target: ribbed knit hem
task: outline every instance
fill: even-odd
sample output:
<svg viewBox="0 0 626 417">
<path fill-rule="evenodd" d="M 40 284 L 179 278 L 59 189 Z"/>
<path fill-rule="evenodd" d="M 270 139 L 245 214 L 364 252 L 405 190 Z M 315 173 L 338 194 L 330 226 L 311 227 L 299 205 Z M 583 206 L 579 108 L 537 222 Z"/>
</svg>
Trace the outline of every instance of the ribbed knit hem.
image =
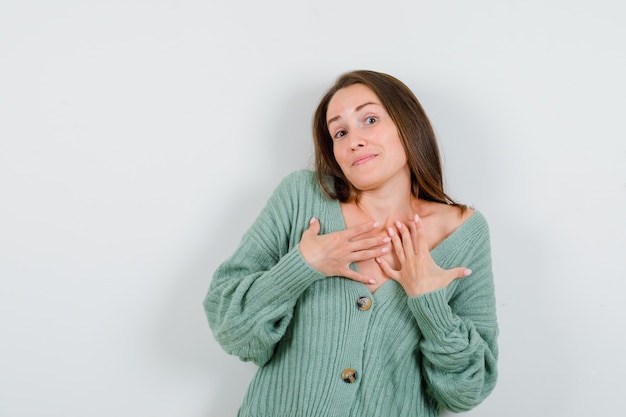
<svg viewBox="0 0 626 417">
<path fill-rule="evenodd" d="M 297 246 L 295 246 L 284 256 L 279 261 L 272 269 L 272 273 L 263 278 L 264 281 L 262 286 L 256 286 L 264 292 L 254 294 L 260 302 L 270 302 L 274 303 L 297 299 L 313 282 L 325 278 L 324 274 L 312 268 L 303 258 Z"/>
</svg>

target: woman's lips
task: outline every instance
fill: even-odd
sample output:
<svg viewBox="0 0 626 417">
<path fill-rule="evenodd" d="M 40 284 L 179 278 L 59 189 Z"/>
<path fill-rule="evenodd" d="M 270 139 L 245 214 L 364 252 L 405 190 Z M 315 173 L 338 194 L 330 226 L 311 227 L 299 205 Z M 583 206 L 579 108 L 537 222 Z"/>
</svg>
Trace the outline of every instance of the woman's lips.
<svg viewBox="0 0 626 417">
<path fill-rule="evenodd" d="M 359 157 L 354 160 L 352 165 L 355 166 L 363 164 L 368 162 L 377 156 L 378 155 L 373 154 L 369 154 L 367 155 L 363 155 Z"/>
</svg>

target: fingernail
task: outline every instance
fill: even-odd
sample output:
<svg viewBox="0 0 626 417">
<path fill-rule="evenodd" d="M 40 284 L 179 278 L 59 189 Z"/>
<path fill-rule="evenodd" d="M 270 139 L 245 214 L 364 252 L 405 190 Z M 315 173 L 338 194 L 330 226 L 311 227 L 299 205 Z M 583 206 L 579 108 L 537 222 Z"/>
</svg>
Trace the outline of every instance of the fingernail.
<svg viewBox="0 0 626 417">
<path fill-rule="evenodd" d="M 394 230 L 390 227 L 389 229 L 388 227 L 388 232 L 390 236 L 393 236 L 394 234 Z"/>
<path fill-rule="evenodd" d="M 418 215 L 416 213 L 414 217 L 415 222 L 418 222 L 420 219 Z"/>
<path fill-rule="evenodd" d="M 389 237 L 385 237 L 383 240 L 384 243 L 389 243 L 391 240 L 391 238 Z"/>
<path fill-rule="evenodd" d="M 381 263 L 381 258 L 377 257 L 376 256 L 375 260 L 377 263 Z"/>
<path fill-rule="evenodd" d="M 376 281 L 374 279 L 370 279 L 368 282 L 373 285 L 374 284 L 376 284 Z"/>
<path fill-rule="evenodd" d="M 314 223 L 316 220 L 315 216 L 314 218 L 313 216 L 310 220 L 310 224 Z"/>
<path fill-rule="evenodd" d="M 396 225 L 398 228 L 398 229 L 402 228 L 402 223 L 400 221 L 396 221 Z"/>
<path fill-rule="evenodd" d="M 386 253 L 389 252 L 389 248 L 387 247 L 383 247 L 381 250 L 382 253 Z"/>
<path fill-rule="evenodd" d="M 374 222 L 373 225 L 374 229 L 375 228 L 379 226 L 379 223 L 378 222 Z"/>
<path fill-rule="evenodd" d="M 466 269 L 464 272 L 464 276 L 469 276 L 472 272 L 472 270 L 470 269 Z"/>
</svg>

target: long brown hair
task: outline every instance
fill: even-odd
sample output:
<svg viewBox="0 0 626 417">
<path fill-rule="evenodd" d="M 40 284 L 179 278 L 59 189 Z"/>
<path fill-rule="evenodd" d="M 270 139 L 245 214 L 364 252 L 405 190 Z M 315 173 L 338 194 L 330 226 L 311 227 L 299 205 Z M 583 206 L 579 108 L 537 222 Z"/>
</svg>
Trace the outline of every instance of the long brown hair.
<svg viewBox="0 0 626 417">
<path fill-rule="evenodd" d="M 442 167 L 439 150 L 434 132 L 427 116 L 415 95 L 405 84 L 390 75 L 372 71 L 360 70 L 346 73 L 340 76 L 320 101 L 313 118 L 313 133 L 315 149 L 315 164 L 317 179 L 323 191 L 331 198 L 345 202 L 354 200 L 359 193 L 345 176 L 334 157 L 333 144 L 327 125 L 327 111 L 329 102 L 338 90 L 356 84 L 363 84 L 372 90 L 380 100 L 396 126 L 407 157 L 407 161 L 411 174 L 411 192 L 415 197 L 429 201 L 457 205 L 444 191 Z"/>
</svg>

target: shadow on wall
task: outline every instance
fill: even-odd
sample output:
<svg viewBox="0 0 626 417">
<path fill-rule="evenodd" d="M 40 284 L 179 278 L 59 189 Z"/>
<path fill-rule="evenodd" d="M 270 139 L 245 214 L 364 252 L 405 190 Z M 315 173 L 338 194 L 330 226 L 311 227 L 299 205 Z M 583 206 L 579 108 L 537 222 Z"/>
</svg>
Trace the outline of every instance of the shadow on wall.
<svg viewBox="0 0 626 417">
<path fill-rule="evenodd" d="M 257 369 L 256 365 L 242 362 L 236 357 L 226 354 L 214 339 L 204 315 L 201 303 L 215 269 L 229 254 L 224 254 L 223 240 L 220 236 L 232 235 L 229 220 L 240 218 L 254 219 L 258 214 L 257 207 L 263 207 L 267 198 L 283 177 L 294 170 L 313 167 L 312 145 L 310 129 L 311 107 L 317 104 L 316 93 L 308 91 L 293 95 L 285 103 L 282 110 L 277 110 L 275 130 L 267 141 L 275 151 L 270 153 L 273 157 L 267 162 L 270 173 L 265 183 L 259 184 L 259 177 L 251 174 L 248 180 L 236 186 L 240 188 L 234 199 L 232 194 L 226 196 L 230 201 L 215 199 L 223 202 L 223 209 L 213 207 L 212 216 L 220 217 L 211 224 L 212 230 L 206 232 L 206 239 L 191 256 L 188 268 L 171 278 L 173 285 L 156 324 L 156 353 L 161 363 L 193 381 L 202 381 L 209 391 L 197 402 L 206 404 L 203 416 L 235 416 L 249 384 Z M 238 242 L 241 236 L 237 236 L 230 239 Z"/>
<path fill-rule="evenodd" d="M 276 183 L 272 185 L 272 189 L 278 185 L 278 181 L 291 172 L 302 169 L 314 169 L 314 148 L 312 136 L 312 119 L 319 100 L 325 87 L 321 86 L 315 89 L 311 88 L 294 93 L 284 104 L 282 111 L 277 111 L 274 130 L 271 134 L 274 153 L 274 159 L 271 168 L 272 177 L 276 178 Z"/>
<path fill-rule="evenodd" d="M 172 288 L 163 303 L 156 327 L 156 336 L 155 348 L 159 363 L 168 368 L 175 368 L 171 372 L 183 379 L 187 379 L 186 383 L 195 381 L 209 391 L 196 401 L 207 405 L 194 408 L 207 410 L 200 416 L 235 416 L 248 385 L 257 369 L 255 365 L 241 362 L 237 357 L 226 354 L 214 339 L 203 311 L 202 301 L 208 289 L 214 271 L 224 259 L 218 259 L 214 254 L 224 253 L 223 242 L 219 237 L 230 234 L 228 218 L 249 217 L 250 201 L 264 199 L 267 193 L 258 191 L 260 187 L 253 183 L 240 193 L 237 199 L 229 202 L 228 207 L 220 211 L 223 217 L 212 223 L 212 230 L 206 232 L 206 240 L 197 248 L 197 252 L 190 258 L 188 269 L 171 278 Z"/>
</svg>

